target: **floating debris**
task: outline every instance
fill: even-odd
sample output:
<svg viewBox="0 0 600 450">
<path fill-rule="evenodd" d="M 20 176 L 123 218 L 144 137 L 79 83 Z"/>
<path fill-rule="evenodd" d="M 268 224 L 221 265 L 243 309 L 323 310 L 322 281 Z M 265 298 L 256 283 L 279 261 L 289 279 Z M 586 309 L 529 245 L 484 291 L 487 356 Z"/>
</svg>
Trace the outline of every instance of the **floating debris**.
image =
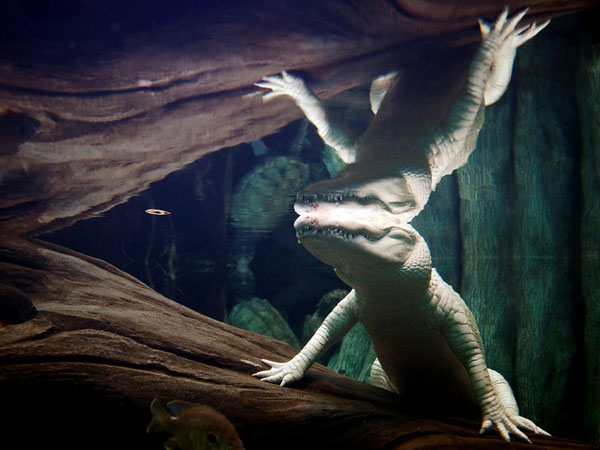
<svg viewBox="0 0 600 450">
<path fill-rule="evenodd" d="M 165 210 L 159 209 L 152 208 L 144 210 L 146 211 L 144 212 L 151 215 L 160 216 L 164 216 L 169 215 L 172 213 L 170 212 Z"/>
</svg>

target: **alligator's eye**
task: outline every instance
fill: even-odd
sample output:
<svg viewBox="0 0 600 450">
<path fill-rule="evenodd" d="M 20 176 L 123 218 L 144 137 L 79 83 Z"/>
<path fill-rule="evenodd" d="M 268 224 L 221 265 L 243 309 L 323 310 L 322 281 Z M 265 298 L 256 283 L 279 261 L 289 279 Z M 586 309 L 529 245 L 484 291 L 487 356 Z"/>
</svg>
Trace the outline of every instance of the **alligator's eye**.
<svg viewBox="0 0 600 450">
<path fill-rule="evenodd" d="M 217 437 L 215 433 L 209 432 L 207 435 L 207 441 L 211 444 L 216 444 L 217 442 Z"/>
</svg>

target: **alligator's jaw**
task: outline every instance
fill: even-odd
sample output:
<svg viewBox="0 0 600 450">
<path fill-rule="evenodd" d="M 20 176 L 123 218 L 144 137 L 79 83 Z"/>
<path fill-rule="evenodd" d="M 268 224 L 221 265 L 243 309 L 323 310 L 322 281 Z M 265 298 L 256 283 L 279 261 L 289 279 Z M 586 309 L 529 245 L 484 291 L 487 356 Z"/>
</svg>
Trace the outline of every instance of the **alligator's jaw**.
<svg viewBox="0 0 600 450">
<path fill-rule="evenodd" d="M 333 266 L 337 269 L 352 270 L 360 273 L 369 266 L 385 264 L 401 264 L 405 259 L 413 240 L 396 214 L 389 211 L 376 202 L 365 204 L 358 199 L 348 200 L 340 199 L 337 194 L 325 194 L 306 203 L 304 196 L 299 196 L 300 202 L 296 203 L 295 210 L 299 215 L 294 224 L 299 242 L 316 257 L 325 263 Z"/>
<path fill-rule="evenodd" d="M 308 203 L 295 204 L 295 211 L 300 216 L 295 222 L 294 226 L 299 237 L 312 234 L 330 234 L 336 236 L 344 236 L 348 238 L 353 238 L 359 235 L 371 240 L 380 239 L 397 221 L 393 214 L 376 206 L 363 206 L 355 202 L 327 202 L 322 201 Z"/>
</svg>

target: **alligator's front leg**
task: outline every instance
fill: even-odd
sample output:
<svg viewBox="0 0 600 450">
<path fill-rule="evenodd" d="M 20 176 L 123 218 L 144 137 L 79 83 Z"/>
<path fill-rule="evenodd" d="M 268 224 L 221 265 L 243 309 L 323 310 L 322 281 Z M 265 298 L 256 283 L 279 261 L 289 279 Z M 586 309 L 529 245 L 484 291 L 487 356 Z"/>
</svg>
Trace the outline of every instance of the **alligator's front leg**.
<svg viewBox="0 0 600 450">
<path fill-rule="evenodd" d="M 481 409 L 483 418 L 481 434 L 493 426 L 505 440 L 510 441 L 510 433 L 517 435 L 522 439 L 530 442 L 528 438 L 518 427 L 531 431 L 537 434 L 548 434 L 528 419 L 518 415 L 518 410 L 508 383 L 497 373 L 489 370 L 486 365 L 481 338 L 474 317 L 460 296 L 447 284 L 443 280 L 434 268 L 432 273 L 429 291 L 436 306 L 436 313 L 442 317 L 443 326 L 442 330 L 450 347 L 467 371 L 472 389 Z"/>
<path fill-rule="evenodd" d="M 300 380 L 308 369 L 328 347 L 339 341 L 358 321 L 361 307 L 356 293 L 353 289 L 345 298 L 341 300 L 326 318 L 309 341 L 300 352 L 289 361 L 281 363 L 263 359 L 262 361 L 272 368 L 252 375 L 265 381 L 279 384 L 282 386 Z"/>
<path fill-rule="evenodd" d="M 262 99 L 267 100 L 273 97 L 281 95 L 287 95 L 291 97 L 303 112 L 309 121 L 315 125 L 319 134 L 325 143 L 334 149 L 337 155 L 344 163 L 348 164 L 355 161 L 356 153 L 356 138 L 351 131 L 342 125 L 336 123 L 329 117 L 326 109 L 320 101 L 306 86 L 302 78 L 293 75 L 283 71 L 281 75 L 264 77 L 262 81 L 256 83 L 257 86 L 269 89 L 273 91 L 264 95 Z"/>
<path fill-rule="evenodd" d="M 436 140 L 430 160 L 434 186 L 443 177 L 464 164 L 475 147 L 476 139 L 483 122 L 483 113 L 485 106 L 495 102 L 505 91 L 509 83 L 517 47 L 531 39 L 547 26 L 549 21 L 539 25 L 535 23 L 517 28 L 519 21 L 525 16 L 527 8 L 509 19 L 506 8 L 492 26 L 480 20 L 482 40 L 470 66 L 468 78 L 459 96 L 453 104 Z"/>
</svg>

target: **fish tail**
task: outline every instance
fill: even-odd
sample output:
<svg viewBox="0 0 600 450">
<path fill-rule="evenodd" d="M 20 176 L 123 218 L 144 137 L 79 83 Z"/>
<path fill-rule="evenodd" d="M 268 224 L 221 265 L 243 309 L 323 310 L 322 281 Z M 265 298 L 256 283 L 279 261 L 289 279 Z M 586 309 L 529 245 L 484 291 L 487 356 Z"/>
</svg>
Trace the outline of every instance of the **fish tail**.
<svg viewBox="0 0 600 450">
<path fill-rule="evenodd" d="M 156 398 L 151 402 L 151 411 L 153 415 L 152 419 L 147 428 L 146 433 L 161 432 L 167 431 L 167 426 L 170 416 L 164 405 Z"/>
</svg>

